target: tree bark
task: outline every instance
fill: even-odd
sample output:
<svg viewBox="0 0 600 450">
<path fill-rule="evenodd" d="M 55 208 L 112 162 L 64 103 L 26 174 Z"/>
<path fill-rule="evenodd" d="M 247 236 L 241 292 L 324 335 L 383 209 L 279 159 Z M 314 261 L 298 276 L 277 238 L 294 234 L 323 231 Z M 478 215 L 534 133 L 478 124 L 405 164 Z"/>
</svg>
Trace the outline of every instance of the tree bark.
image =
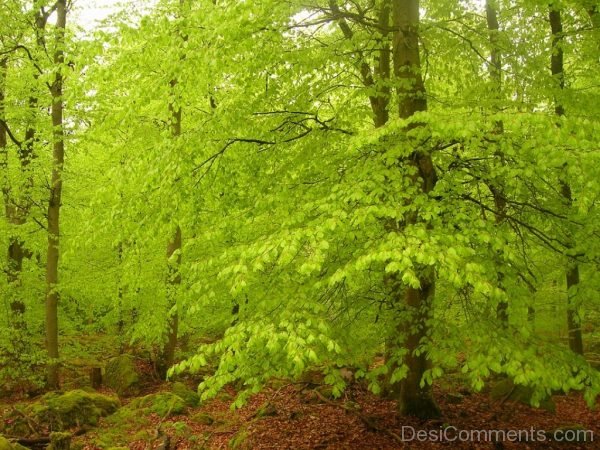
<svg viewBox="0 0 600 450">
<path fill-rule="evenodd" d="M 159 376 L 164 379 L 166 378 L 168 369 L 173 365 L 175 353 L 177 347 L 178 333 L 179 317 L 176 298 L 181 281 L 181 276 L 179 272 L 179 268 L 181 263 L 181 250 L 182 238 L 181 229 L 178 225 L 173 238 L 169 243 L 167 247 L 167 259 L 169 266 L 167 284 L 167 303 L 168 307 L 167 334 L 167 339 L 164 345 L 158 362 L 157 369 Z M 176 255 L 173 261 L 174 254 Z"/>
<path fill-rule="evenodd" d="M 66 0 L 57 0 L 56 18 L 56 27 L 57 33 L 54 56 L 55 74 L 53 82 L 50 89 L 52 98 L 51 113 L 53 129 L 53 156 L 49 203 L 48 201 L 47 223 L 48 239 L 46 273 L 46 347 L 49 359 L 47 371 L 47 387 L 51 389 L 59 389 L 59 369 L 58 360 L 59 356 L 58 337 L 58 303 L 59 299 L 58 284 L 59 247 L 60 243 L 60 213 L 62 194 L 62 175 L 64 164 L 63 86 L 64 44 L 64 37 L 66 25 Z"/>
<path fill-rule="evenodd" d="M 161 352 L 157 369 L 160 377 L 166 379 L 168 370 L 174 363 L 175 352 L 177 347 L 179 320 L 179 313 L 177 309 L 177 292 L 181 283 L 181 276 L 179 270 L 181 264 L 182 232 L 180 226 L 177 224 L 173 238 L 169 242 L 167 246 L 168 277 L 167 282 L 167 306 L 168 310 L 167 331 L 167 340 Z M 171 126 L 171 136 L 175 145 L 181 136 L 182 128 L 182 111 L 180 106 L 177 102 L 176 90 L 178 83 L 178 79 L 174 78 L 170 81 L 171 95 L 173 100 L 169 103 L 169 107 Z M 179 5 L 182 10 L 186 0 L 180 0 Z M 185 60 L 185 54 L 181 54 L 180 61 Z M 182 40 L 184 42 L 187 38 L 179 33 Z M 176 255 L 175 259 L 172 255 Z"/>
<path fill-rule="evenodd" d="M 569 260 L 566 272 L 567 296 L 567 324 L 569 340 L 569 346 L 572 351 L 578 354 L 583 354 L 583 342 L 579 312 L 575 300 L 576 292 L 580 282 L 579 266 L 575 260 Z M 561 14 L 560 10 L 551 3 L 549 13 L 552 37 L 551 72 L 561 95 L 565 87 L 564 54 L 562 46 L 563 38 L 563 30 Z M 568 207 L 571 208 L 573 203 L 571 187 L 568 182 L 564 180 L 560 180 L 561 193 L 564 200 Z M 566 113 L 558 94 L 554 96 L 555 109 L 555 113 L 559 118 Z M 571 236 L 569 236 L 569 249 L 573 249 L 576 245 Z"/>
<path fill-rule="evenodd" d="M 494 100 L 493 111 L 497 113 L 500 109 L 499 103 L 502 97 L 502 54 L 499 42 L 499 36 L 500 30 L 497 7 L 495 0 L 486 0 L 486 19 L 491 50 L 490 53 L 490 62 L 488 66 L 493 91 L 492 96 Z M 496 214 L 495 221 L 498 226 L 505 222 L 507 213 L 507 204 L 503 187 L 499 186 L 490 185 L 490 189 L 494 202 Z M 508 327 L 508 303 L 505 301 L 500 301 L 497 306 L 496 311 L 497 318 L 504 327 Z M 502 135 L 504 132 L 504 125 L 502 121 L 496 121 L 494 129 L 494 135 Z M 497 275 L 498 286 L 504 291 L 503 285 L 504 275 L 499 269 Z M 499 151 L 495 154 L 501 161 L 504 161 L 504 155 Z"/>
<path fill-rule="evenodd" d="M 426 418 L 440 417 L 440 411 L 431 394 L 429 385 L 421 385 L 423 375 L 430 365 L 426 352 L 419 352 L 418 348 L 428 336 L 428 325 L 432 315 L 432 306 L 435 290 L 435 273 L 419 273 L 420 288 L 404 286 L 404 302 L 409 314 L 409 320 L 398 323 L 398 334 L 406 336 L 405 347 L 408 352 L 404 362 L 408 367 L 408 374 L 393 391 L 398 393 L 398 405 L 400 414 Z M 394 27 L 393 52 L 394 75 L 396 79 L 399 104 L 398 114 L 401 119 L 408 119 L 418 112 L 427 111 L 426 92 L 422 76 L 419 46 L 419 0 L 393 0 L 392 14 Z M 422 192 L 427 193 L 433 190 L 437 181 L 437 175 L 430 154 L 416 151 L 407 160 L 416 167 L 418 177 L 413 180 L 419 184 Z M 417 222 L 416 215 L 406 219 L 409 225 Z"/>
</svg>

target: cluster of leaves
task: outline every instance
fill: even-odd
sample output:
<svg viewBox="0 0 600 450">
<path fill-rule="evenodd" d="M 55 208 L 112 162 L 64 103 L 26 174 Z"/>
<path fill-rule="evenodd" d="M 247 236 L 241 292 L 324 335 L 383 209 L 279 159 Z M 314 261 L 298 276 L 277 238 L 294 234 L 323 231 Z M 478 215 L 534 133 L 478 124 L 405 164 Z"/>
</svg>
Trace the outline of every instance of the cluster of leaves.
<svg viewBox="0 0 600 450">
<path fill-rule="evenodd" d="M 163 0 L 138 20 L 118 15 L 91 39 L 70 35 L 68 54 L 78 78 L 67 69 L 68 153 L 66 168 L 60 292 L 64 331 L 119 330 L 126 339 L 154 348 L 165 342 L 168 318 L 177 312 L 181 335 L 217 335 L 219 340 L 199 347 L 196 354 L 173 369 L 196 371 L 216 359 L 216 372 L 199 386 L 205 399 L 215 395 L 226 384 L 238 381 L 246 388 L 236 406 L 274 377 L 298 377 L 312 365 L 322 369 L 337 395 L 345 386 L 338 369 L 351 364 L 378 392 L 382 376 L 391 372 L 392 381 L 406 377 L 403 342 L 409 329 L 399 333 L 397 324 L 411 320 L 397 293 L 406 287 L 419 288 L 423 272 L 436 277 L 437 288 L 428 335 L 418 351 L 425 352 L 434 366 L 424 374 L 423 383 L 431 383 L 448 369 L 460 366 L 479 390 L 490 373 L 507 373 L 518 383 L 534 386 L 540 397 L 553 390 L 585 389 L 590 401 L 599 390 L 598 376 L 581 358 L 541 339 L 535 327 L 547 317 L 527 318 L 537 298 L 574 261 L 582 266 L 575 306 L 586 312 L 597 308 L 599 244 L 597 229 L 599 119 L 597 45 L 584 8 L 575 1 L 564 1 L 565 27 L 573 32 L 565 37 L 567 88 L 559 91 L 547 68 L 552 50 L 544 3 L 497 1 L 502 27 L 498 43 L 504 55 L 502 92 L 488 77 L 489 34 L 479 7 L 468 2 L 424 1 L 421 34 L 429 109 L 406 120 L 394 119 L 375 130 L 368 98 L 396 85 L 394 79 L 362 84 L 361 67 L 390 37 L 374 25 L 379 2 L 350 2 L 337 17 L 329 2 Z M 33 75 L 31 61 L 18 59 L 9 67 L 5 119 L 20 131 L 27 123 L 22 102 L 45 78 Z M 32 168 L 36 180 L 33 205 L 41 204 L 48 191 L 42 181 L 50 163 L 45 115 L 36 111 L 38 159 Z M 164 249 L 176 226 L 182 230 L 183 246 L 170 259 L 183 258 L 178 270 L 182 280 L 174 306 L 167 301 L 168 264 Z M 417 168 L 408 162 L 414 154 L 431 155 L 439 181 L 430 193 L 419 189 Z M 44 213 L 33 208 L 26 226 L 17 230 L 32 250 L 41 253 L 45 237 L 35 227 Z M 40 269 L 22 278 L 28 309 L 39 315 Z M 509 323 L 505 329 L 493 318 L 500 303 L 508 303 Z M 384 364 L 372 364 L 387 342 L 399 342 Z M 562 279 L 550 302 L 564 305 L 566 297 Z M 566 182 L 574 192 L 572 205 L 567 204 L 559 189 Z M 173 135 L 173 110 L 181 111 L 181 134 Z M 557 119 L 552 105 L 558 97 L 569 113 Z M 337 26 L 340 20 L 352 28 L 351 39 Z M 13 5 L 10 13 L 26 19 L 27 13 Z M 501 212 L 495 203 L 499 191 L 506 205 Z M 15 186 L 18 173 L 7 171 Z"/>
</svg>

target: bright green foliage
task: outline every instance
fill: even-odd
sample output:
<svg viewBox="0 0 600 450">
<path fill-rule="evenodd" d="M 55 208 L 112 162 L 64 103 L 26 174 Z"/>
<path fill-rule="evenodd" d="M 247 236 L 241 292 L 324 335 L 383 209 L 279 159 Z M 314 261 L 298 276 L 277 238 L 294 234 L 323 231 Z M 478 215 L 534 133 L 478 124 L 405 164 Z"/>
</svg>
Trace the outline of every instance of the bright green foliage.
<svg viewBox="0 0 600 450">
<path fill-rule="evenodd" d="M 75 33 L 69 36 L 67 79 L 68 150 L 65 181 L 61 274 L 61 327 L 65 334 L 92 332 L 118 333 L 123 345 L 135 343 L 155 357 L 166 338 L 167 317 L 178 312 L 181 336 L 200 343 L 170 374 L 215 369 L 198 384 L 201 400 L 212 398 L 232 382 L 244 389 L 233 405 L 238 406 L 273 378 L 299 379 L 309 368 L 321 370 L 336 397 L 347 386 L 339 368 L 350 366 L 378 393 L 387 374 L 394 382 L 407 376 L 403 343 L 409 330 L 397 330 L 413 314 L 391 293 L 419 287 L 423 273 L 437 281 L 429 334 L 418 349 L 433 363 L 421 382 L 431 384 L 448 370 L 460 369 L 478 391 L 492 375 L 503 374 L 531 390 L 534 405 L 554 391 L 582 390 L 591 404 L 599 391 L 599 373 L 563 346 L 567 308 L 564 269 L 577 261 L 582 275 L 572 306 L 580 310 L 587 339 L 598 339 L 599 259 L 600 100 L 597 34 L 580 2 L 562 1 L 566 82 L 562 91 L 550 72 L 551 40 L 545 1 L 497 2 L 503 59 L 501 88 L 489 78 L 490 40 L 479 2 L 423 1 L 420 33 L 428 109 L 404 121 L 396 119 L 398 79 L 376 79 L 371 86 L 361 81 L 361 61 L 374 65 L 376 50 L 389 41 L 374 25 L 380 1 L 340 2 L 354 36 L 347 39 L 325 1 L 256 1 L 162 0 L 140 17 L 117 15 L 106 29 L 85 40 Z M 9 233 L 21 235 L 34 255 L 44 255 L 43 210 L 36 206 L 48 196 L 43 182 L 49 166 L 50 123 L 43 109 L 23 107 L 32 90 L 39 93 L 38 105 L 49 105 L 43 84 L 51 74 L 47 60 L 35 53 L 43 73 L 36 77 L 33 61 L 12 54 L 7 70 L 4 118 L 22 136 L 29 122 L 36 123 L 38 157 L 33 165 L 33 207 L 24 225 L 16 227 L 0 219 L 0 246 L 7 249 Z M 31 336 L 41 336 L 42 257 L 27 259 L 21 277 Z M 174 307 L 167 302 L 168 266 L 164 249 L 175 224 L 183 230 L 181 284 Z M 174 387 L 172 393 L 140 402 L 161 416 L 180 412 L 196 398 Z M 31 13 L 8 2 L 0 14 L 16 16 L 17 32 L 1 29 L 3 50 L 15 42 L 33 42 L 26 22 Z M 432 157 L 439 178 L 433 191 L 425 194 L 415 181 L 417 169 L 406 161 L 417 151 Z M 375 130 L 369 98 L 391 88 L 390 121 Z M 16 143 L 8 142 L 7 184 L 20 190 Z M 112 384 L 121 395 L 135 376 L 131 367 Z M 182 108 L 182 133 L 174 139 L 172 108 Z M 497 306 L 507 302 L 509 319 L 506 328 L 496 318 Z M 507 205 L 502 221 L 493 194 L 501 191 Z M 567 205 L 559 189 L 566 182 L 573 191 L 573 205 Z M 0 372 L 9 381 L 23 376 L 22 366 Z M 36 365 L 40 357 L 31 347 L 21 365 Z M 0 363 L 11 354 L 10 344 L 0 338 Z M 10 287 L 0 277 L 1 301 L 7 304 Z M 554 113 L 555 99 L 565 106 L 566 114 L 558 119 Z M 378 359 L 391 342 L 396 350 L 381 364 Z M 4 331 L 11 320 L 8 312 L 0 320 Z M 107 381 L 113 376 L 112 361 L 107 364 Z"/>
</svg>

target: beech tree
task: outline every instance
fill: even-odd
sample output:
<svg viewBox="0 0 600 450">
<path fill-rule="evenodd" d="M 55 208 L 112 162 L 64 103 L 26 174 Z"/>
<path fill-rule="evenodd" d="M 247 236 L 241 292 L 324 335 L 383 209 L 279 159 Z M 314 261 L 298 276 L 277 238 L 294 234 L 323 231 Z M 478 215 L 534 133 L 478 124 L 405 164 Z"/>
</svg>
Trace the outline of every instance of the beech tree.
<svg viewBox="0 0 600 450">
<path fill-rule="evenodd" d="M 533 389 L 535 404 L 556 391 L 581 390 L 591 403 L 598 392 L 598 373 L 586 362 L 581 335 L 593 327 L 600 282 L 596 269 L 600 256 L 597 231 L 599 108 L 596 10 L 589 2 L 462 2 L 417 0 L 197 1 L 163 0 L 150 4 L 143 14 L 123 10 L 88 35 L 66 20 L 67 4 L 62 1 L 9 6 L 21 24 L 14 33 L 2 30 L 0 61 L 0 166 L 5 214 L 0 223 L 0 246 L 11 251 L 3 264 L 2 298 L 17 306 L 0 323 L 4 331 L 20 313 L 31 337 L 31 353 L 45 332 L 49 388 L 60 386 L 58 336 L 119 333 L 119 351 L 138 351 L 150 360 L 161 378 L 187 371 L 206 371 L 198 390 L 206 400 L 231 383 L 242 386 L 233 406 L 240 406 L 274 378 L 298 380 L 317 371 L 336 397 L 347 387 L 347 369 L 376 393 L 396 398 L 400 414 L 429 418 L 441 415 L 430 387 L 448 371 L 461 372 L 475 391 L 500 374 Z M 8 361 L 8 346 L 0 342 L 0 361 Z M 564 332 L 571 337 L 571 346 L 561 345 Z"/>
</svg>

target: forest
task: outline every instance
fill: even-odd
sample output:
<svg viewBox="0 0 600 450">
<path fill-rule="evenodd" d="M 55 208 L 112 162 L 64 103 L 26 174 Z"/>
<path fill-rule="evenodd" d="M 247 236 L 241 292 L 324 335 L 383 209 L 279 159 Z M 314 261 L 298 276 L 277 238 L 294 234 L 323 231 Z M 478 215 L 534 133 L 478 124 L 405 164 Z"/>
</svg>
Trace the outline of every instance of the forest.
<svg viewBox="0 0 600 450">
<path fill-rule="evenodd" d="M 103 0 L 107 14 L 95 18 L 91 0 L 0 0 L 0 450 L 47 449 L 561 449 L 600 448 L 600 155 L 600 2 L 593 0 Z"/>
</svg>

